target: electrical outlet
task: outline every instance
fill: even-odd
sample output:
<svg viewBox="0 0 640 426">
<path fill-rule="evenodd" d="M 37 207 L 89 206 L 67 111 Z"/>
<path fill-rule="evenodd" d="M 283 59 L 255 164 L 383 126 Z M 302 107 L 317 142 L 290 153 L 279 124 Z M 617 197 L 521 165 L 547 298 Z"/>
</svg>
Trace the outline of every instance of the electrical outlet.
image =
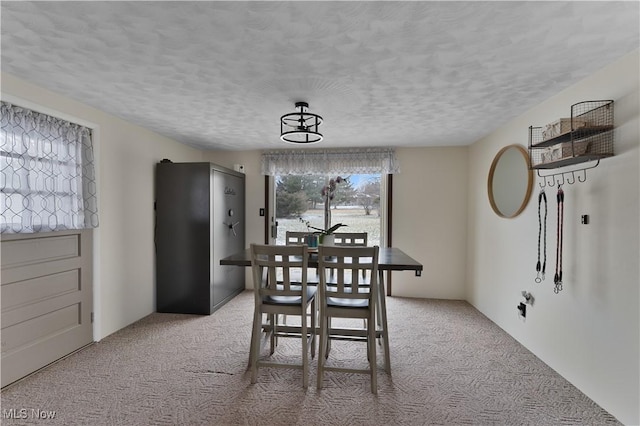
<svg viewBox="0 0 640 426">
<path fill-rule="evenodd" d="M 521 302 L 517 307 L 518 310 L 521 317 L 526 318 L 526 306 L 525 304 Z"/>
</svg>

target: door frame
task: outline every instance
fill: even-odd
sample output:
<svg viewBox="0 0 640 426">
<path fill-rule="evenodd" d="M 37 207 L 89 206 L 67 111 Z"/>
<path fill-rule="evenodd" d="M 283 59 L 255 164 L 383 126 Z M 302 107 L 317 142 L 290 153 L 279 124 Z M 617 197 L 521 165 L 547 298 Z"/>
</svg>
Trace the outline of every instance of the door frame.
<svg viewBox="0 0 640 426">
<path fill-rule="evenodd" d="M 275 244 L 276 239 L 273 235 L 277 235 L 277 224 L 275 221 L 275 188 L 274 177 L 265 175 L 264 186 L 265 213 L 264 218 L 264 244 Z M 382 229 L 384 233 L 384 245 L 387 247 L 392 247 L 393 194 L 393 174 L 386 174 L 386 179 L 381 179 L 386 198 L 383 208 L 383 214 L 385 218 L 384 223 L 381 223 Z M 391 275 L 389 271 L 387 278 L 388 285 L 388 293 L 390 293 L 391 283 Z M 274 233 L 272 226 L 276 226 Z"/>
</svg>

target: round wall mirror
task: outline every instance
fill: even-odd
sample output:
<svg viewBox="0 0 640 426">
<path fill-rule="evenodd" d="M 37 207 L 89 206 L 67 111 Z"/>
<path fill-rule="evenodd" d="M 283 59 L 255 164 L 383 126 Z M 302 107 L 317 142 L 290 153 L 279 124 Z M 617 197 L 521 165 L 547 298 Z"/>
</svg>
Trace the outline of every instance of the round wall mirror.
<svg viewBox="0 0 640 426">
<path fill-rule="evenodd" d="M 498 216 L 505 218 L 513 218 L 520 214 L 529 202 L 533 185 L 533 171 L 529 167 L 529 156 L 527 151 L 523 146 L 513 144 L 502 148 L 496 155 L 491 165 L 488 180 L 488 194 L 491 207 Z"/>
</svg>

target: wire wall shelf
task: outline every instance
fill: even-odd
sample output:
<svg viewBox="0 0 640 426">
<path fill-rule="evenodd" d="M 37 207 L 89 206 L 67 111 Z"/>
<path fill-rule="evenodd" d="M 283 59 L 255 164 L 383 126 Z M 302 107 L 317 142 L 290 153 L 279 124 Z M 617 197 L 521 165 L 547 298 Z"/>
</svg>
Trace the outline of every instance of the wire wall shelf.
<svg viewBox="0 0 640 426">
<path fill-rule="evenodd" d="M 599 100 L 579 102 L 571 106 L 571 117 L 560 119 L 543 127 L 529 127 L 529 154 L 530 168 L 535 169 L 539 177 L 543 179 L 541 186 L 552 186 L 586 181 L 586 170 L 597 167 L 601 159 L 609 157 L 614 155 L 614 149 L 613 100 Z M 545 170 L 553 170 L 587 163 L 591 164 L 565 171 L 547 173 L 541 171 Z"/>
</svg>

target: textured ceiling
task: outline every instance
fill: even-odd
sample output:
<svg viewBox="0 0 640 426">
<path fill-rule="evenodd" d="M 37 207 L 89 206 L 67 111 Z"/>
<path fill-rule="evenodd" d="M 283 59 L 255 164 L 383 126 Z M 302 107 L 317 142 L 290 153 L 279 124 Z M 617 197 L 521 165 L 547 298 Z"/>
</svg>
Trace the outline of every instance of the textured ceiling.
<svg viewBox="0 0 640 426">
<path fill-rule="evenodd" d="M 470 144 L 522 113 L 629 52 L 639 47 L 639 2 L 625 2 L 191 2 L 1 2 L 1 70 L 187 144 L 207 149 L 234 150 L 292 148 L 279 140 L 279 116 L 294 111 L 294 101 L 309 101 L 310 111 L 324 116 L 324 141 L 314 147 L 401 146 L 445 146 Z"/>
</svg>

